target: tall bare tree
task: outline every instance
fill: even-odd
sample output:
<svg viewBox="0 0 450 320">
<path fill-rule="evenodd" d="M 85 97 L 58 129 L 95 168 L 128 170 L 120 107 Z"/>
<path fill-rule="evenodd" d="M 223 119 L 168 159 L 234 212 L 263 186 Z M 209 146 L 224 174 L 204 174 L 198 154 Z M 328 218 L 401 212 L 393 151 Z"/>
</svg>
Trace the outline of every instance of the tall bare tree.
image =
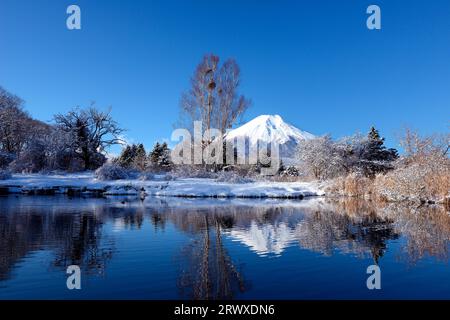
<svg viewBox="0 0 450 320">
<path fill-rule="evenodd" d="M 250 100 L 239 94 L 238 90 L 240 83 L 240 68 L 234 59 L 228 59 L 221 66 L 219 57 L 213 54 L 209 54 L 204 56 L 202 60 L 197 67 L 191 80 L 191 88 L 186 92 L 182 94 L 180 106 L 181 108 L 181 122 L 189 128 L 191 128 L 194 121 L 202 121 L 204 130 L 215 128 L 220 130 L 224 133 L 226 129 L 230 129 L 234 123 L 242 116 L 251 104 Z"/>
</svg>

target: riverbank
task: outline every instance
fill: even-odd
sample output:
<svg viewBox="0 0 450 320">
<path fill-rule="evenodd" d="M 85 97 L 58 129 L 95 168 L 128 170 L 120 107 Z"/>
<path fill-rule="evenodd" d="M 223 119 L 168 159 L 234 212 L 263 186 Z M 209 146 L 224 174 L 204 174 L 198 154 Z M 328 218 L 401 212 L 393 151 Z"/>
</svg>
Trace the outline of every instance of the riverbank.
<svg viewBox="0 0 450 320">
<path fill-rule="evenodd" d="M 148 195 L 159 196 L 178 197 L 201 198 L 268 198 L 301 199 L 305 197 L 324 196 L 323 186 L 316 182 L 278 182 L 264 181 L 241 183 L 218 182 L 214 179 L 196 178 L 181 178 L 167 181 L 164 175 L 156 176 L 151 180 L 141 180 L 137 179 L 106 181 L 101 181 L 95 178 L 93 173 L 78 173 L 76 174 L 54 174 L 50 175 L 34 174 L 15 174 L 9 179 L 0 181 L 0 194 L 52 195 L 56 194 L 79 195 L 96 195 L 100 196 L 117 195 L 134 195 L 144 197 Z"/>
<path fill-rule="evenodd" d="M 393 172 L 386 175 L 378 175 L 374 178 L 369 178 L 356 174 L 351 174 L 328 181 L 325 185 L 324 190 L 328 196 L 343 197 L 352 197 L 370 199 L 382 202 L 409 202 L 417 205 L 434 204 L 438 204 L 443 205 L 450 210 L 450 191 L 449 182 L 443 177 L 439 177 L 440 180 L 428 177 L 421 179 L 415 177 L 410 180 L 398 178 Z"/>
</svg>

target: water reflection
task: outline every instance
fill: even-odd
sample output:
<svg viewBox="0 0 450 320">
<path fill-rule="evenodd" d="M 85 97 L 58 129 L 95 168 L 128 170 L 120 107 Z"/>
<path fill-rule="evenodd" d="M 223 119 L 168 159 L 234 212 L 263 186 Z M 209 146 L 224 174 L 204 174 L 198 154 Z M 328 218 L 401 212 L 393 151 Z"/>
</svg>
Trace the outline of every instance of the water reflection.
<svg viewBox="0 0 450 320">
<path fill-rule="evenodd" d="M 297 225 L 295 231 L 300 247 L 322 253 L 326 255 L 332 255 L 334 250 L 338 250 L 342 253 L 355 255 L 361 257 L 371 256 L 376 264 L 386 251 L 386 244 L 387 240 L 394 240 L 398 238 L 399 234 L 395 229 L 392 218 L 377 215 L 373 207 L 365 205 L 357 206 L 358 210 L 350 212 L 344 209 L 337 211 L 335 207 L 319 210 L 306 210 L 309 214 L 302 222 Z"/>
<path fill-rule="evenodd" d="M 402 251 L 397 258 L 405 261 L 411 265 L 415 264 L 420 260 L 427 257 L 433 257 L 440 261 L 450 261 L 449 253 L 450 245 L 450 213 L 440 206 L 433 206 L 425 208 L 422 207 L 408 206 L 404 204 L 389 204 L 379 214 L 392 219 L 396 230 L 405 237 L 407 241 L 402 247 Z"/>
<path fill-rule="evenodd" d="M 232 218 L 215 215 L 211 215 L 206 212 L 198 212 L 195 216 L 195 228 L 200 231 L 196 233 L 193 241 L 182 249 L 182 253 L 180 261 L 180 275 L 178 281 L 181 295 L 191 299 L 229 299 L 233 298 L 235 292 L 244 292 L 246 288 L 246 284 L 241 271 L 233 262 L 223 244 L 223 230 L 232 226 L 233 224 Z"/>
<path fill-rule="evenodd" d="M 392 240 L 401 239 L 401 251 L 397 253 L 398 259 L 409 264 L 414 264 L 427 256 L 448 263 L 450 242 L 450 214 L 441 207 L 414 207 L 396 204 L 381 204 L 349 199 L 338 201 L 319 199 L 305 201 L 269 200 L 260 201 L 240 200 L 201 200 L 148 198 L 144 201 L 137 199 L 91 199 L 56 197 L 1 197 L 0 202 L 0 281 L 13 277 L 11 272 L 22 259 L 33 252 L 46 249 L 52 252 L 52 258 L 48 261 L 49 267 L 63 269 L 72 264 L 78 264 L 87 273 L 104 274 L 117 251 L 116 244 L 116 232 L 125 229 L 143 233 L 142 228 L 146 222 L 152 226 L 151 231 L 156 234 L 165 232 L 169 225 L 189 239 L 180 246 L 174 261 L 178 264 L 176 282 L 180 296 L 192 299 L 229 299 L 248 290 L 251 284 L 247 279 L 249 270 L 228 252 L 231 245 L 239 245 L 262 259 L 287 255 L 287 249 L 299 248 L 324 255 L 349 255 L 357 257 L 371 257 L 376 264 L 382 259 Z M 147 238 L 142 233 L 142 242 Z"/>
<path fill-rule="evenodd" d="M 0 199 L 0 280 L 8 279 L 11 271 L 15 264 L 28 254 L 35 251 L 49 249 L 53 252 L 53 258 L 50 262 L 50 267 L 65 268 L 70 265 L 78 265 L 83 267 L 83 271 L 88 274 L 95 273 L 101 274 L 105 271 L 106 265 L 114 250 L 114 240 L 102 233 L 103 214 L 108 208 L 98 207 L 80 208 L 76 206 L 65 206 L 66 199 L 58 199 L 53 206 L 46 206 L 46 199 L 12 197 Z"/>
</svg>

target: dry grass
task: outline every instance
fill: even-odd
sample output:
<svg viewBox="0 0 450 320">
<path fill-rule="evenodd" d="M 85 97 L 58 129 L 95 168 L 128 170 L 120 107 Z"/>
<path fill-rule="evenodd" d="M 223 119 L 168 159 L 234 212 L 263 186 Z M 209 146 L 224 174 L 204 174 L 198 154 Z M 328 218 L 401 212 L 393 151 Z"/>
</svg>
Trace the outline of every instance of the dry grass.
<svg viewBox="0 0 450 320">
<path fill-rule="evenodd" d="M 450 139 L 449 135 L 422 137 L 417 133 L 407 129 L 401 144 L 404 148 L 406 153 L 395 165 L 393 170 L 383 174 L 379 174 L 371 179 L 354 173 L 333 180 L 330 184 L 328 192 L 333 194 L 349 196 L 370 196 L 374 199 L 388 201 L 412 201 L 421 203 L 428 202 L 438 202 L 450 207 L 450 160 L 448 153 L 450 146 Z"/>
<path fill-rule="evenodd" d="M 360 174 L 354 173 L 349 174 L 349 175 L 337 178 L 332 180 L 326 190 L 329 194 L 340 195 L 355 197 L 359 197 L 368 196 L 372 194 L 373 188 L 373 180 L 364 176 Z"/>
<path fill-rule="evenodd" d="M 374 182 L 374 190 L 376 195 L 387 200 L 411 200 L 444 202 L 446 197 L 448 197 L 450 188 L 450 165 L 447 159 L 447 164 L 429 163 L 415 164 L 400 168 L 386 174 L 377 176 Z"/>
<path fill-rule="evenodd" d="M 371 197 L 378 200 L 389 201 L 398 201 L 437 202 L 449 205 L 450 201 L 450 160 L 446 164 L 435 162 L 408 165 L 408 166 L 398 168 L 386 174 L 380 174 L 372 179 L 353 173 L 346 176 L 337 178 L 331 181 L 326 191 L 331 194 L 355 197 Z"/>
</svg>

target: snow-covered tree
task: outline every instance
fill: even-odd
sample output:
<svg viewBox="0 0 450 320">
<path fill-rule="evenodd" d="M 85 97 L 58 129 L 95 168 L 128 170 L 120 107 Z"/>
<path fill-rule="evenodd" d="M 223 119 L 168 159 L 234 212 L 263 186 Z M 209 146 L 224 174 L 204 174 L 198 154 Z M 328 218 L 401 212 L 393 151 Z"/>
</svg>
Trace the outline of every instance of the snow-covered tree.
<svg viewBox="0 0 450 320">
<path fill-rule="evenodd" d="M 450 188 L 450 159 L 447 152 L 450 144 L 450 135 L 440 135 L 422 136 L 418 133 L 410 129 L 406 129 L 400 144 L 405 148 L 405 153 L 395 164 L 395 169 L 384 175 L 378 175 L 376 179 L 375 188 L 378 194 L 387 199 L 392 200 L 414 199 L 422 201 L 443 201 L 450 196 L 449 192 Z"/>
<path fill-rule="evenodd" d="M 300 174 L 299 170 L 294 166 L 289 166 L 283 169 L 280 173 L 281 176 L 290 177 L 298 177 Z"/>
<path fill-rule="evenodd" d="M 171 164 L 171 160 L 170 155 L 171 152 L 166 142 L 164 142 L 161 146 L 161 155 L 160 159 L 159 164 L 160 167 L 166 170 L 170 168 Z"/>
<path fill-rule="evenodd" d="M 46 158 L 47 150 L 47 146 L 43 140 L 39 139 L 35 139 L 30 142 L 27 146 L 21 153 L 19 157 L 12 165 L 15 171 L 38 172 L 47 168 L 47 156 Z"/>
<path fill-rule="evenodd" d="M 152 167 L 159 170 L 169 170 L 171 166 L 170 154 L 170 150 L 165 142 L 161 144 L 158 141 L 149 155 L 150 162 Z"/>
<path fill-rule="evenodd" d="M 133 162 L 136 155 L 136 150 L 137 148 L 135 144 L 131 144 L 133 145 L 127 145 L 122 149 L 121 153 L 117 159 L 115 159 L 115 162 L 119 165 L 124 168 L 129 168 L 131 167 Z"/>
<path fill-rule="evenodd" d="M 136 148 L 136 150 L 132 165 L 134 167 L 133 168 L 143 171 L 146 169 L 147 156 L 145 148 L 143 144 L 138 144 Z"/>
<path fill-rule="evenodd" d="M 139 144 L 133 144 L 125 146 L 122 151 L 118 158 L 115 159 L 114 162 L 124 168 L 133 169 L 144 171 L 147 166 L 147 156 L 144 145 L 141 143 Z"/>
<path fill-rule="evenodd" d="M 30 117 L 28 113 L 23 110 L 23 100 L 0 87 L 0 151 L 10 155 L 13 157 L 17 157 L 22 150 L 29 144 L 30 140 L 38 136 L 45 134 L 49 127 L 48 125 L 40 121 L 35 120 Z"/>
<path fill-rule="evenodd" d="M 10 168 L 14 171 L 19 172 L 37 172 L 45 170 L 79 171 L 84 169 L 84 165 L 81 160 L 73 152 L 67 145 L 71 138 L 69 134 L 63 132 L 56 127 L 49 127 L 45 134 L 37 134 L 27 142 L 23 149 L 14 161 L 10 164 Z"/>
<path fill-rule="evenodd" d="M 347 172 L 358 172 L 366 176 L 372 177 L 378 173 L 384 173 L 392 169 L 393 169 L 393 162 L 398 158 L 398 154 L 397 150 L 392 148 L 387 149 L 384 144 L 384 139 L 379 134 L 379 133 L 373 126 L 366 137 L 358 134 L 353 136 L 341 139 L 336 145 L 337 149 L 342 161 L 341 162 Z"/>
<path fill-rule="evenodd" d="M 23 110 L 22 106 L 23 102 L 20 98 L 10 93 L 1 87 L 0 88 L 0 149 L 5 152 L 11 154 L 18 154 L 26 140 L 27 134 L 25 125 L 30 118 Z"/>
<path fill-rule="evenodd" d="M 297 157 L 301 164 L 301 170 L 307 173 L 311 173 L 314 178 L 319 179 L 325 179 L 334 177 L 342 172 L 342 160 L 340 154 L 339 154 L 335 144 L 329 135 L 303 141 L 298 145 Z"/>
<path fill-rule="evenodd" d="M 157 141 L 149 155 L 149 159 L 152 166 L 157 167 L 159 163 L 159 160 L 162 154 L 161 144 L 158 142 Z"/>
<path fill-rule="evenodd" d="M 90 108 L 84 109 L 76 108 L 70 111 L 66 114 L 58 114 L 54 118 L 58 128 L 62 131 L 70 134 L 72 138 L 68 146 L 73 152 L 73 153 L 83 161 L 85 170 L 95 169 L 101 166 L 106 160 L 103 154 L 106 148 L 121 143 L 120 135 L 124 131 L 119 126 L 112 118 L 109 110 L 105 112 L 99 111 L 92 104 Z"/>
</svg>

